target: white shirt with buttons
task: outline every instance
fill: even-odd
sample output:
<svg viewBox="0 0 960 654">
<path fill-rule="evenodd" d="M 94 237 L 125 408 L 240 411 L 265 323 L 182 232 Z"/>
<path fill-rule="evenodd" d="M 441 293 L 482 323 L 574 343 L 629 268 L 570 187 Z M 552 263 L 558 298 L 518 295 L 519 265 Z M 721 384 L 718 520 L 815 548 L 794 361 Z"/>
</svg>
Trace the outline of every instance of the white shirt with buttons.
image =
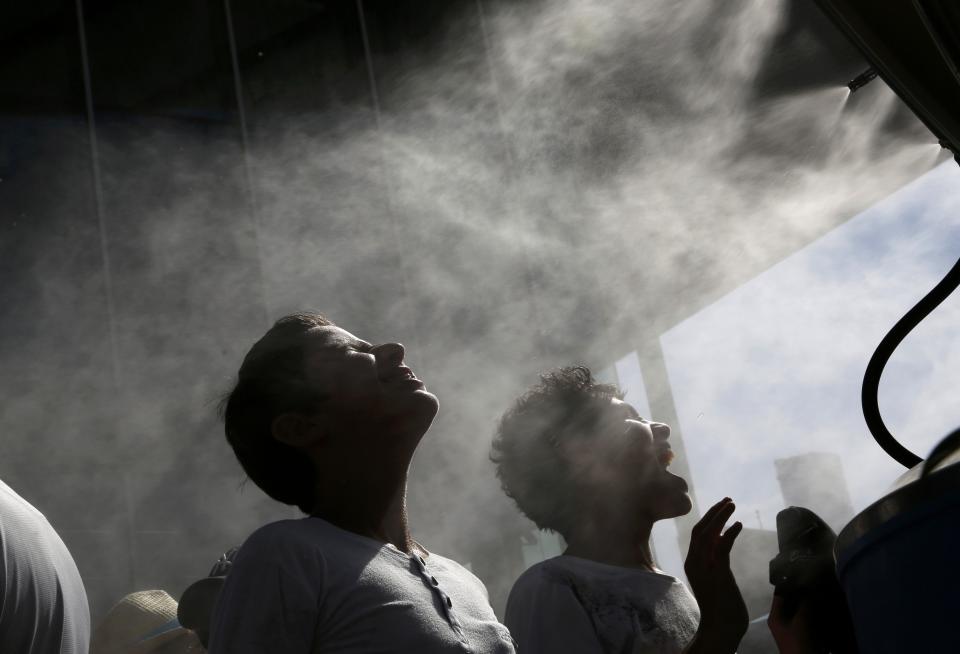
<svg viewBox="0 0 960 654">
<path fill-rule="evenodd" d="M 458 563 L 433 553 L 426 557 L 404 553 L 396 547 L 344 530 L 316 517 L 272 523 L 254 532 L 239 550 L 219 599 L 213 621 L 209 651 L 213 654 L 333 654 L 442 653 L 511 654 L 515 652 L 509 631 L 495 618 L 482 582 Z"/>
</svg>

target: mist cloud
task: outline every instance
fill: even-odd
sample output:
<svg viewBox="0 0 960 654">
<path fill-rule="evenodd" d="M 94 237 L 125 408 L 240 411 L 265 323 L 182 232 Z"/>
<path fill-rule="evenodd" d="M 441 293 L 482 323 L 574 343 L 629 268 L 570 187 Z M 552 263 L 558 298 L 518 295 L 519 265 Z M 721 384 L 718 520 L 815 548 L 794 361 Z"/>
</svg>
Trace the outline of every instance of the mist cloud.
<svg viewBox="0 0 960 654">
<path fill-rule="evenodd" d="M 427 546 L 473 564 L 500 604 L 521 563 L 506 547 L 531 530 L 500 492 L 486 457 L 495 418 L 540 369 L 579 361 L 599 368 L 657 336 L 934 165 L 940 149 L 879 80 L 851 97 L 843 85 L 862 62 L 816 30 L 828 29 L 788 2 L 584 2 L 460 3 L 428 39 L 401 46 L 371 28 L 372 60 L 350 58 L 359 34 L 346 29 L 333 40 L 303 40 L 245 61 L 242 68 L 248 131 L 241 140 L 230 123 L 99 114 L 106 236 L 112 267 L 120 385 L 113 385 L 98 235 L 89 218 L 93 205 L 82 121 L 53 121 L 27 196 L 48 224 L 22 240 L 16 285 L 45 319 L 38 328 L 5 330 L 4 362 L 17 373 L 2 420 L 13 437 L 6 444 L 9 462 L 32 461 L 37 441 L 61 453 L 49 466 L 72 480 L 25 496 L 67 506 L 78 488 L 118 495 L 119 476 L 133 479 L 127 508 L 118 508 L 106 528 L 140 533 L 127 573 L 114 579 L 90 554 L 100 543 L 80 510 L 63 511 L 82 571 L 96 592 L 112 599 L 143 585 L 183 586 L 258 523 L 291 512 L 266 502 L 250 484 L 238 492 L 242 477 L 213 416 L 216 399 L 228 387 L 243 354 L 272 318 L 297 309 L 316 308 L 368 341 L 403 341 L 411 366 L 441 398 L 441 414 L 415 460 L 410 506 L 417 537 Z M 730 353 L 715 348 L 682 361 L 689 375 L 713 381 L 707 370 Z M 730 447 L 729 467 L 742 471 L 759 444 Z M 776 335 L 757 329 L 750 352 L 759 362 Z M 811 383 L 824 384 L 840 361 L 821 362 Z M 31 484 L 11 465 L 2 475 L 19 489 Z M 757 413 L 756 423 L 779 429 L 780 417 Z M 827 329 L 805 336 L 834 340 L 842 337 Z M 126 552 L 123 537 L 110 538 L 119 558 Z M 684 412 L 681 427 L 697 437 Z"/>
</svg>

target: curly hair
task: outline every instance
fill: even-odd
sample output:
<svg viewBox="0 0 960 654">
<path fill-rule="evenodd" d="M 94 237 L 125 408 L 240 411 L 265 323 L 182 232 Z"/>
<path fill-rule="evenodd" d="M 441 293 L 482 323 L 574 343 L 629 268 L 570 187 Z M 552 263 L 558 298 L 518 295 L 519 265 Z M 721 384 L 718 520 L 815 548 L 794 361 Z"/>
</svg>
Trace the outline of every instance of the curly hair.
<svg viewBox="0 0 960 654">
<path fill-rule="evenodd" d="M 272 433 L 273 419 L 286 412 L 312 413 L 321 398 L 308 381 L 305 360 L 309 332 L 317 327 L 330 326 L 335 324 L 320 314 L 303 312 L 286 316 L 277 321 L 252 347 L 241 364 L 236 385 L 223 402 L 220 411 L 227 440 L 248 477 L 270 497 L 285 504 L 296 505 L 306 514 L 314 508 L 316 479 L 313 464 L 304 453 L 275 439 Z"/>
<path fill-rule="evenodd" d="M 572 478 L 572 466 L 561 450 L 561 443 L 577 438 L 588 438 L 593 435 L 604 410 L 613 398 L 622 398 L 623 394 L 616 385 L 597 382 L 588 368 L 580 366 L 559 368 L 540 375 L 539 382 L 519 397 L 500 419 L 492 445 L 491 460 L 497 465 L 497 474 L 505 493 L 515 501 L 519 509 L 539 527 L 565 534 L 575 523 L 579 515 L 581 496 Z"/>
</svg>

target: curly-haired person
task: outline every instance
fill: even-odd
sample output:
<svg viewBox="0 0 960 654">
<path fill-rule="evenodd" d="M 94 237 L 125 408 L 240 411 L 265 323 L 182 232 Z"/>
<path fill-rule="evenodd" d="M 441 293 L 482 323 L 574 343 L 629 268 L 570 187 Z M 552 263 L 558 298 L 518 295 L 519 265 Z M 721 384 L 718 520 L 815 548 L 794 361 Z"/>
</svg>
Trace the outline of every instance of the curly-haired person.
<svg viewBox="0 0 960 654">
<path fill-rule="evenodd" d="M 669 443 L 670 427 L 643 419 L 614 385 L 598 383 L 586 367 L 567 367 L 541 375 L 539 383 L 521 396 L 501 418 L 493 444 L 492 457 L 504 490 L 539 528 L 559 532 L 568 544 L 565 553 L 531 567 L 516 582 L 509 596 L 505 620 L 520 650 L 526 654 L 568 653 L 583 654 L 733 653 L 747 628 L 747 612 L 729 565 L 729 553 L 742 527 L 739 522 L 722 532 L 735 507 L 729 497 L 714 505 L 694 527 L 685 569 L 694 594 L 680 581 L 656 568 L 649 544 L 654 522 L 686 514 L 692 509 L 686 481 L 666 469 L 673 456 Z"/>
</svg>

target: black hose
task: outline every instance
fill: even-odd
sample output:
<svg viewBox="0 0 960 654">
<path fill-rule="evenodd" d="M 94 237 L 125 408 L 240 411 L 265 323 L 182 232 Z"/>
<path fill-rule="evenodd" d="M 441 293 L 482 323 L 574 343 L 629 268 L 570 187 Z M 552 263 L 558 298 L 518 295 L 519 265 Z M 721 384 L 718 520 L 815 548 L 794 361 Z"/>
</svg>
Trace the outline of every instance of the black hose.
<svg viewBox="0 0 960 654">
<path fill-rule="evenodd" d="M 878 402 L 878 392 L 880 379 L 884 368 L 894 351 L 911 331 L 952 293 L 960 284 L 960 259 L 942 280 L 922 299 L 900 319 L 882 340 L 869 361 L 864 375 L 861 396 L 862 407 L 865 420 L 870 431 L 880 447 L 895 460 L 908 468 L 912 468 L 924 460 L 904 447 L 888 430 L 881 417 Z"/>
</svg>

